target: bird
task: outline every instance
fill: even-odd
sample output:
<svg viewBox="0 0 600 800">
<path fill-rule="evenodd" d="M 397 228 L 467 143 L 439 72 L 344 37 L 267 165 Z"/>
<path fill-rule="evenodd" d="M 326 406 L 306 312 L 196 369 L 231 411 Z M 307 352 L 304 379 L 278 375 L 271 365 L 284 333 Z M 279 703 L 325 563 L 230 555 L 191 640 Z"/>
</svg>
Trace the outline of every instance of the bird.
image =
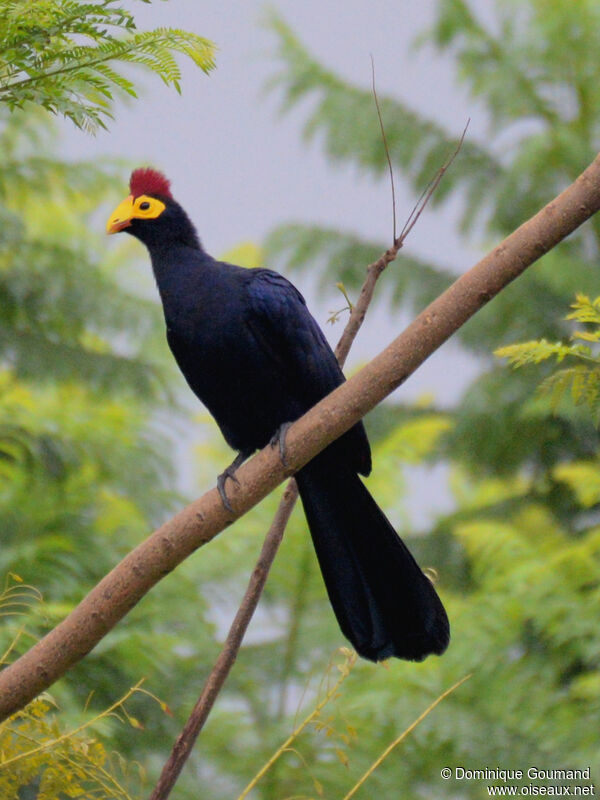
<svg viewBox="0 0 600 800">
<path fill-rule="evenodd" d="M 298 289 L 280 273 L 264 268 L 249 269 L 216 260 L 206 252 L 187 213 L 172 195 L 170 181 L 154 167 L 140 167 L 131 173 L 128 195 L 108 217 L 106 233 L 127 232 L 147 247 L 163 307 L 168 345 L 190 388 L 214 417 L 226 441 L 238 455 L 217 479 L 224 505 L 229 508 L 225 481 L 235 478 L 235 470 L 256 450 L 278 441 L 284 458 L 286 428 L 345 380 L 337 359 Z M 342 632 L 360 656 L 374 662 L 394 657 L 419 662 L 431 654 L 442 655 L 450 639 L 448 616 L 430 579 L 425 575 L 360 478 L 371 472 L 371 451 L 363 423 L 359 422 L 305 465 L 295 476 L 326 590 Z"/>
</svg>

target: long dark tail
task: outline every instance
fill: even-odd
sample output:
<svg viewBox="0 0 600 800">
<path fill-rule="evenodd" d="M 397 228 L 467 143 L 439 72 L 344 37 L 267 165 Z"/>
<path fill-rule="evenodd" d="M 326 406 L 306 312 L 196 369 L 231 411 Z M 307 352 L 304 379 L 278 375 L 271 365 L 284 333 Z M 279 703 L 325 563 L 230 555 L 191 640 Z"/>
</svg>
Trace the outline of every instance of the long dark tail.
<svg viewBox="0 0 600 800">
<path fill-rule="evenodd" d="M 449 643 L 449 622 L 443 606 L 433 587 L 355 472 L 327 449 L 301 470 L 296 476 L 308 523 L 330 600 L 342 631 L 359 654 L 375 662 L 392 656 L 419 662 L 432 653 L 441 654 Z"/>
</svg>

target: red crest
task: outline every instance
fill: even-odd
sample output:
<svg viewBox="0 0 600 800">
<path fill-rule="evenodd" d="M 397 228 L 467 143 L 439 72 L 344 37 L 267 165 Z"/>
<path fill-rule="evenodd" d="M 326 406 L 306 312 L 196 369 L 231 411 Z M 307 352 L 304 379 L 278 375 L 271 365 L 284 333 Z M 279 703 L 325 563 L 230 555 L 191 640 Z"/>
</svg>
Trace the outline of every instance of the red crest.
<svg viewBox="0 0 600 800">
<path fill-rule="evenodd" d="M 170 182 L 162 173 L 154 169 L 149 168 L 139 168 L 133 171 L 130 178 L 130 192 L 135 197 L 142 195 L 157 195 L 172 198 L 170 190 Z"/>
</svg>

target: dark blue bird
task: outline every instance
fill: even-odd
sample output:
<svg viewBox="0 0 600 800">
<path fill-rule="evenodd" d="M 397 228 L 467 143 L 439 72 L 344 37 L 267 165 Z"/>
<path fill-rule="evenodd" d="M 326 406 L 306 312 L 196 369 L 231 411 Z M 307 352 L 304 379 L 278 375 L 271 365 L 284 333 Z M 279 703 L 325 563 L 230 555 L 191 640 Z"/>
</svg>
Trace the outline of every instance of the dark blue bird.
<svg viewBox="0 0 600 800">
<path fill-rule="evenodd" d="M 244 459 L 273 440 L 274 436 L 345 380 L 332 350 L 296 288 L 278 273 L 265 269 L 247 269 L 214 260 L 205 252 L 186 213 L 171 195 L 169 182 L 155 169 L 138 169 L 131 176 L 129 197 L 116 208 L 106 225 L 109 233 L 125 230 L 147 245 L 162 301 L 170 349 L 191 388 L 215 418 L 228 444 L 240 454 L 219 478 L 219 487 L 226 504 L 225 483 Z M 371 454 L 364 427 L 360 422 L 298 472 L 296 479 L 327 591 L 342 631 L 361 656 L 376 661 L 392 656 L 417 661 L 432 653 L 441 654 L 449 643 L 449 623 L 435 590 L 357 475 L 371 472 Z"/>
</svg>

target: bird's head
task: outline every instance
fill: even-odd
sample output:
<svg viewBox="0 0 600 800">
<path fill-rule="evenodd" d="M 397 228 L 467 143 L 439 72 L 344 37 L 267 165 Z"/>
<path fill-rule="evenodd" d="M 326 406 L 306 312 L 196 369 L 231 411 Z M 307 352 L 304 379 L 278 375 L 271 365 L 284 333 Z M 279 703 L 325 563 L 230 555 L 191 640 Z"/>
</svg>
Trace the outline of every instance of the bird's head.
<svg viewBox="0 0 600 800">
<path fill-rule="evenodd" d="M 130 195 L 118 205 L 108 219 L 106 229 L 108 235 L 124 231 L 136 237 L 149 247 L 153 245 L 166 245 L 177 242 L 200 247 L 195 230 L 187 215 L 180 205 L 174 200 L 170 190 L 170 182 L 162 173 L 151 168 L 139 168 L 132 172 L 129 185 Z"/>
</svg>

